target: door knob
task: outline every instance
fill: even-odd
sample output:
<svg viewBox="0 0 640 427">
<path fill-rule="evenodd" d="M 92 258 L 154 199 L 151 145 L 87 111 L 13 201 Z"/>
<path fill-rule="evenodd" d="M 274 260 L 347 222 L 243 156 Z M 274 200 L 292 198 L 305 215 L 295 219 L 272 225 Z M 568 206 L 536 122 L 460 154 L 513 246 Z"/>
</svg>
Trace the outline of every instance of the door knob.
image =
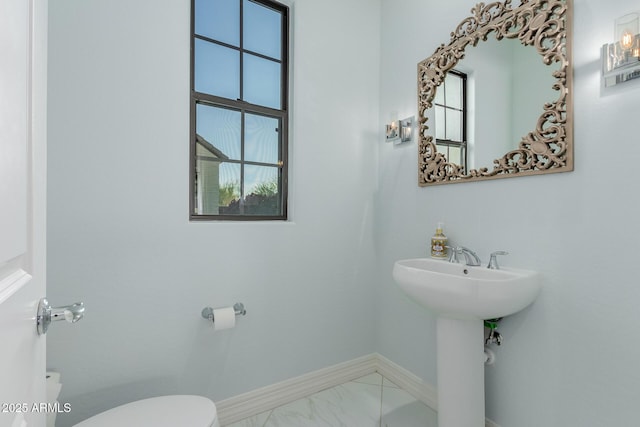
<svg viewBox="0 0 640 427">
<path fill-rule="evenodd" d="M 65 320 L 70 323 L 74 323 L 80 320 L 84 315 L 84 304 L 81 302 L 77 302 L 71 305 L 58 307 L 51 307 L 46 298 L 42 298 L 39 303 L 37 314 L 37 330 L 39 335 L 46 334 L 49 326 L 52 321 L 56 321 Z"/>
</svg>

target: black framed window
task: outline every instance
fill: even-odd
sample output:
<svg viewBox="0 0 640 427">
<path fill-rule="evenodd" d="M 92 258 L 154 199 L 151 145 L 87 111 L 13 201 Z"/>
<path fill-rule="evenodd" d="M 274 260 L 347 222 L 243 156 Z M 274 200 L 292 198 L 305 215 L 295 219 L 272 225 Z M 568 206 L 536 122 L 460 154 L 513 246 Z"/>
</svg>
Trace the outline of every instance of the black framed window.
<svg viewBox="0 0 640 427">
<path fill-rule="evenodd" d="M 444 82 L 438 87 L 434 101 L 435 107 L 435 118 L 436 150 L 447 157 L 448 161 L 459 165 L 467 171 L 467 122 L 466 118 L 467 110 L 467 74 L 452 69 L 447 74 Z"/>
<path fill-rule="evenodd" d="M 288 74 L 289 8 L 272 0 L 192 0 L 191 77 L 191 138 L 190 219 L 195 220 L 283 220 L 287 218 L 288 122 Z"/>
</svg>

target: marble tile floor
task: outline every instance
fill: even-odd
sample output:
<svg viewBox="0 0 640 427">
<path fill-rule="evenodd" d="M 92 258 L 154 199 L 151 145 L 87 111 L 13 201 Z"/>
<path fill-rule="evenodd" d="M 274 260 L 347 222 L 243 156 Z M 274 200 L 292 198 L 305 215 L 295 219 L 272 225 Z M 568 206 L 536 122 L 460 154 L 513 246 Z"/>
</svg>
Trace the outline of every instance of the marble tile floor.
<svg viewBox="0 0 640 427">
<path fill-rule="evenodd" d="M 266 412 L 223 427 L 437 427 L 437 413 L 378 373 L 374 373 L 317 393 Z"/>
</svg>

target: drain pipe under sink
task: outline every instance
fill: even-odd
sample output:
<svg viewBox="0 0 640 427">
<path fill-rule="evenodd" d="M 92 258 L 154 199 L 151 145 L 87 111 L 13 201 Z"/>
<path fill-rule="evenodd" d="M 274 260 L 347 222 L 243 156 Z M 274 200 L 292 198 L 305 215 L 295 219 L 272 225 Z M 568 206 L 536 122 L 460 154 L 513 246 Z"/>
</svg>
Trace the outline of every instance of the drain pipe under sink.
<svg viewBox="0 0 640 427">
<path fill-rule="evenodd" d="M 484 360 L 485 365 L 493 365 L 495 362 L 496 358 L 495 354 L 492 350 L 485 346 L 484 349 L 485 362 Z"/>
</svg>

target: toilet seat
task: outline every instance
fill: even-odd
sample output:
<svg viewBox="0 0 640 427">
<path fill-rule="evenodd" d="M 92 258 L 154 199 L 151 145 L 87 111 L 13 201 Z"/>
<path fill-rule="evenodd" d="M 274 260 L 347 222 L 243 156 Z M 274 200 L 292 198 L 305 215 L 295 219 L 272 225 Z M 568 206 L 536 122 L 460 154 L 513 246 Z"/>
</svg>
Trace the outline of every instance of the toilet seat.
<svg viewBox="0 0 640 427">
<path fill-rule="evenodd" d="M 178 426 L 201 427 L 219 427 L 215 405 L 211 400 L 201 396 L 187 395 L 170 395 L 140 400 L 116 407 L 96 415 L 75 425 L 74 427 L 172 427 Z"/>
</svg>

